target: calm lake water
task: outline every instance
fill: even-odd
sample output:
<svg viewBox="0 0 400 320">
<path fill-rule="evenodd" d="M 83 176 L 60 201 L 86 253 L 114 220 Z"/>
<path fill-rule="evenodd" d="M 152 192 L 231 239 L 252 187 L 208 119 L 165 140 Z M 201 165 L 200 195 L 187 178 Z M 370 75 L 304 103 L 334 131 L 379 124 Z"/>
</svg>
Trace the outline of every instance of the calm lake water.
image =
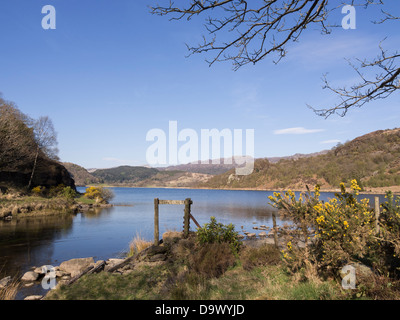
<svg viewBox="0 0 400 320">
<path fill-rule="evenodd" d="M 275 209 L 268 204 L 268 197 L 273 192 L 261 191 L 214 190 L 149 188 L 111 188 L 116 196 L 112 201 L 116 206 L 87 213 L 80 213 L 72 215 L 16 219 L 9 221 L 0 221 L 0 276 L 22 274 L 34 266 L 50 265 L 57 266 L 63 261 L 75 258 L 92 257 L 96 260 L 123 257 L 126 252 L 133 237 L 138 235 L 148 240 L 153 240 L 154 198 L 166 200 L 183 200 L 190 197 L 193 203 L 191 212 L 200 225 L 209 222 L 211 216 L 215 216 L 218 222 L 234 224 L 237 231 L 246 231 L 258 233 L 253 227 L 261 225 L 272 226 L 272 213 Z M 165 230 L 174 230 L 181 231 L 183 227 L 183 205 L 160 205 L 160 237 Z M 24 289 L 18 294 L 17 299 L 22 299 L 29 294 L 43 294 L 43 289 L 40 285 Z M 332 197 L 333 193 L 321 193 L 321 200 L 327 200 Z M 195 230 L 196 226 L 191 221 L 191 230 Z M 85 188 L 78 188 L 79 192 L 84 192 Z M 283 223 L 277 216 L 277 224 Z M 374 196 L 364 196 L 372 199 Z"/>
</svg>

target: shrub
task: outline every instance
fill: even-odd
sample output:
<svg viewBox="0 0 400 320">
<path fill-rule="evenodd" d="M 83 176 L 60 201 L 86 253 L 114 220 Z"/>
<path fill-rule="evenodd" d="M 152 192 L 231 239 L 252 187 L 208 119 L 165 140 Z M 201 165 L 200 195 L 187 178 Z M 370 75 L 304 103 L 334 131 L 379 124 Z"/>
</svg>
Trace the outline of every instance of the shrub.
<svg viewBox="0 0 400 320">
<path fill-rule="evenodd" d="M 218 277 L 225 273 L 227 269 L 235 264 L 236 259 L 233 253 L 229 244 L 225 242 L 221 243 L 215 243 L 208 243 L 201 246 L 189 257 L 189 263 L 191 270 L 199 275 L 209 278 Z"/>
<path fill-rule="evenodd" d="M 234 253 L 238 253 L 241 245 L 241 243 L 238 237 L 239 233 L 234 230 L 234 224 L 225 225 L 217 222 L 215 217 L 210 217 L 210 223 L 206 223 L 202 228 L 198 228 L 197 233 L 197 238 L 200 244 L 224 243 L 228 243 Z"/>
<path fill-rule="evenodd" d="M 62 195 L 66 198 L 71 200 L 74 199 L 77 195 L 76 191 L 72 189 L 72 188 L 68 186 L 69 187 L 65 187 L 62 192 Z"/>
<path fill-rule="evenodd" d="M 256 267 L 268 265 L 278 265 L 281 261 L 281 255 L 279 250 L 273 245 L 266 244 L 258 248 L 249 247 L 242 250 L 240 254 L 240 259 L 242 263 L 243 270 L 251 270 Z"/>
<path fill-rule="evenodd" d="M 378 267 L 382 273 L 393 271 L 399 266 L 400 242 L 400 197 L 394 202 L 391 193 L 387 193 L 388 201 L 382 204 L 382 212 L 379 222 L 381 233 L 377 234 L 374 210 L 370 208 L 368 199 L 357 200 L 360 188 L 356 180 L 351 180 L 351 191 L 347 192 L 343 182 L 340 186 L 341 192 L 335 194 L 335 198 L 325 202 L 319 200 L 319 186 L 315 186 L 314 193 L 302 194 L 298 200 L 290 190 L 283 194 L 276 193 L 269 197 L 275 207 L 283 209 L 282 214 L 294 223 L 283 232 L 288 241 L 283 252 L 284 260 L 292 270 L 304 268 L 337 274 L 338 269 L 352 261 L 361 261 L 371 266 Z M 303 249 L 298 246 L 300 239 L 307 244 Z"/>
<path fill-rule="evenodd" d="M 35 187 L 31 190 L 31 192 L 32 194 L 38 196 L 43 196 L 45 192 L 46 188 L 41 186 L 37 186 Z"/>
<path fill-rule="evenodd" d="M 84 198 L 85 197 L 89 199 L 94 199 L 98 202 L 101 203 L 108 203 L 114 196 L 113 192 L 109 189 L 108 189 L 101 187 L 89 187 L 84 194 Z"/>
</svg>

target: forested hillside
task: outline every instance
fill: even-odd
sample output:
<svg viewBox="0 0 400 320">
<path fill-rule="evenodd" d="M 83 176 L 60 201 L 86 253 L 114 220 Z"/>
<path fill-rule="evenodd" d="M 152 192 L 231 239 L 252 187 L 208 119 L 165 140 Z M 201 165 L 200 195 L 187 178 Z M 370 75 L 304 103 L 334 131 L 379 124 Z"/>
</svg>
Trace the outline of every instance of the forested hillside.
<svg viewBox="0 0 400 320">
<path fill-rule="evenodd" d="M 363 187 L 384 187 L 400 185 L 400 128 L 391 130 L 380 130 L 364 135 L 342 145 L 337 146 L 326 153 L 312 157 L 307 157 L 296 159 L 283 159 L 276 163 L 272 163 L 265 159 L 256 159 L 253 173 L 247 176 L 234 176 L 234 169 L 223 174 L 215 176 L 201 187 L 222 188 L 265 188 L 269 189 L 280 188 L 304 189 L 306 185 L 312 186 L 318 183 L 324 188 L 337 188 L 340 182 L 348 182 L 352 179 L 357 179 Z"/>
</svg>

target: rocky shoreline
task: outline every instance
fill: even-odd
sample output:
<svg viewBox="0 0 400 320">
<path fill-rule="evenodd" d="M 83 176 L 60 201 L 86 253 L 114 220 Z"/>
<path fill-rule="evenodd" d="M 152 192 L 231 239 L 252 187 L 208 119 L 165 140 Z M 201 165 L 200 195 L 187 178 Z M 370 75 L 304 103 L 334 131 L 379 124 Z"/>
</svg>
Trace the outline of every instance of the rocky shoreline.
<svg viewBox="0 0 400 320">
<path fill-rule="evenodd" d="M 56 289 L 63 285 L 71 285 L 80 278 L 85 275 L 102 272 L 108 272 L 116 274 L 127 274 L 140 267 L 166 263 L 168 260 L 168 251 L 171 245 L 182 239 L 182 233 L 178 232 L 171 232 L 168 234 L 164 234 L 163 238 L 158 246 L 152 245 L 140 252 L 132 256 L 124 258 L 110 258 L 106 260 L 99 260 L 95 261 L 93 257 L 79 258 L 71 259 L 63 262 L 56 266 L 49 266 L 45 265 L 38 267 L 34 266 L 24 273 L 20 279 L 12 279 L 11 275 L 0 280 L 0 289 L 5 288 L 17 280 L 24 289 L 36 285 L 41 285 L 45 290 L 48 285 Z M 254 247 L 258 247 L 264 244 L 274 244 L 274 240 L 268 235 L 261 234 L 257 236 L 255 233 L 248 233 L 241 238 L 244 245 Z M 51 295 L 52 290 L 48 290 L 45 295 L 29 295 L 23 300 L 42 300 Z"/>
<path fill-rule="evenodd" d="M 7 221 L 11 220 L 17 217 L 30 217 L 44 215 L 52 215 L 62 213 L 70 213 L 72 214 L 82 212 L 88 212 L 95 209 L 100 208 L 108 208 L 114 206 L 111 204 L 82 204 L 76 203 L 72 204 L 64 203 L 46 203 L 35 202 L 28 204 L 11 204 L 7 206 L 0 208 L 0 219 Z"/>
</svg>

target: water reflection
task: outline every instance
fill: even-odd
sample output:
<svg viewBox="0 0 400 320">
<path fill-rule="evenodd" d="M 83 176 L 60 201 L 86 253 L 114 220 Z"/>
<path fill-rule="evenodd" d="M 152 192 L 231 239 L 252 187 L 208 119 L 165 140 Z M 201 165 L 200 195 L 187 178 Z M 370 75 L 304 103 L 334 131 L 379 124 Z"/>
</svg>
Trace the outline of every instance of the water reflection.
<svg viewBox="0 0 400 320">
<path fill-rule="evenodd" d="M 43 264 L 50 262 L 48 257 L 51 257 L 53 252 L 53 241 L 67 236 L 71 230 L 73 219 L 73 215 L 55 215 L 49 216 L 22 218 L 14 219 L 10 221 L 0 221 L 0 265 L 2 272 L 7 274 L 12 273 L 23 272 L 26 267 L 35 265 L 39 262 Z"/>
</svg>

